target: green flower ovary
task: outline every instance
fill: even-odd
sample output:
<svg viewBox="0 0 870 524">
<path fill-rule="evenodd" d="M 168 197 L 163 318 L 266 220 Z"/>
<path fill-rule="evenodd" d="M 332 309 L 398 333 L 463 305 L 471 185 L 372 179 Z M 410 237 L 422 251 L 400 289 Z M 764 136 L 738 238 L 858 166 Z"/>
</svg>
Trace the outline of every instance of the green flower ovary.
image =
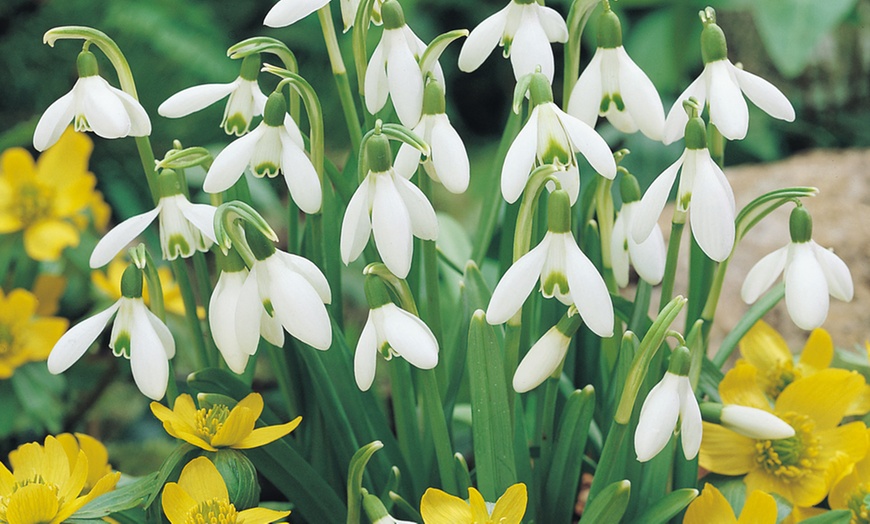
<svg viewBox="0 0 870 524">
<path fill-rule="evenodd" d="M 870 524 L 870 510 L 865 500 L 870 492 L 870 486 L 866 483 L 861 483 L 849 498 L 847 504 L 848 508 L 852 513 L 851 524 Z"/>
<path fill-rule="evenodd" d="M 228 418 L 230 411 L 226 405 L 218 404 L 209 409 L 202 408 L 196 411 L 194 426 L 197 434 L 203 437 L 208 441 L 216 435 Z"/>
</svg>

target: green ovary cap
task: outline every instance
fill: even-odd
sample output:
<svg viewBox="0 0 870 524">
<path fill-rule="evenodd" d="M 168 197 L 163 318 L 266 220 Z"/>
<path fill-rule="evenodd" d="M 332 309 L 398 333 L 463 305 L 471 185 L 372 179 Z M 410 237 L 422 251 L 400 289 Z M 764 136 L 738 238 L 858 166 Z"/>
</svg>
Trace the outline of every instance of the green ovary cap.
<svg viewBox="0 0 870 524">
<path fill-rule="evenodd" d="M 685 132 L 685 143 L 686 149 L 693 149 L 695 150 L 707 148 L 706 129 L 704 121 L 699 116 L 695 116 L 690 118 L 686 125 Z"/>
<path fill-rule="evenodd" d="M 598 47 L 608 49 L 616 48 L 622 46 L 622 35 L 621 24 L 617 15 L 612 10 L 606 9 L 600 16 L 599 20 L 598 41 Z"/>
<path fill-rule="evenodd" d="M 266 125 L 273 127 L 278 127 L 283 125 L 287 109 L 286 102 L 283 94 L 279 91 L 276 91 L 270 94 L 265 105 L 263 121 Z"/>
<path fill-rule="evenodd" d="M 389 140 L 386 136 L 379 134 L 374 134 L 366 141 L 366 159 L 372 172 L 388 172 L 392 167 L 392 151 L 390 147 Z"/>
<path fill-rule="evenodd" d="M 99 69 L 95 55 L 89 51 L 84 50 L 79 53 L 77 60 L 77 69 L 79 76 L 83 78 L 98 75 Z"/>
<path fill-rule="evenodd" d="M 370 309 L 376 309 L 385 305 L 391 302 L 388 291 L 385 284 L 379 277 L 372 275 L 367 275 L 365 281 L 364 287 L 367 300 Z"/>
<path fill-rule="evenodd" d="M 691 358 L 689 350 L 684 346 L 679 346 L 671 354 L 668 368 L 668 372 L 680 376 L 687 376 L 691 365 Z"/>
<path fill-rule="evenodd" d="M 230 273 L 234 272 L 238 272 L 247 268 L 241 256 L 237 253 L 235 249 L 230 249 L 225 256 L 220 250 L 216 250 L 217 265 L 221 271 Z"/>
<path fill-rule="evenodd" d="M 163 169 L 157 178 L 160 196 L 161 198 L 174 196 L 183 193 L 180 175 L 171 169 Z"/>
<path fill-rule="evenodd" d="M 241 68 L 239 76 L 244 79 L 250 81 L 257 80 L 261 64 L 260 54 L 256 53 L 245 57 L 242 61 Z"/>
<path fill-rule="evenodd" d="M 715 22 L 708 22 L 702 31 L 701 36 L 701 47 L 703 62 L 706 64 L 720 60 L 727 59 L 727 45 L 724 33 L 720 27 Z"/>
<path fill-rule="evenodd" d="M 566 233 L 571 231 L 571 212 L 570 199 L 566 191 L 560 189 L 555 191 L 550 194 L 548 202 L 548 231 L 555 233 Z"/>
<path fill-rule="evenodd" d="M 274 254 L 276 250 L 272 241 L 265 237 L 262 232 L 253 225 L 246 222 L 244 226 L 244 230 L 247 243 L 252 253 L 258 261 L 262 261 Z"/>
<path fill-rule="evenodd" d="M 620 180 L 620 191 L 623 203 L 629 203 L 641 200 L 641 193 L 637 179 L 631 174 L 627 172 L 624 172 Z"/>
<path fill-rule="evenodd" d="M 798 206 L 792 210 L 789 221 L 789 227 L 791 239 L 793 243 L 804 243 L 810 241 L 812 237 L 812 218 L 809 212 L 802 206 Z"/>
<path fill-rule="evenodd" d="M 535 72 L 532 76 L 529 86 L 529 95 L 532 106 L 536 106 L 545 103 L 553 102 L 553 97 L 552 88 L 549 80 L 543 73 Z"/>
<path fill-rule="evenodd" d="M 142 298 L 143 280 L 142 271 L 133 264 L 130 264 L 125 270 L 122 276 L 121 283 L 121 291 L 123 297 L 130 298 Z"/>
<path fill-rule="evenodd" d="M 381 6 L 381 13 L 384 29 L 398 29 L 406 25 L 404 14 L 401 6 L 398 1 L 392 0 L 388 0 Z"/>
<path fill-rule="evenodd" d="M 445 97 L 444 90 L 437 81 L 431 80 L 425 85 L 422 113 L 426 115 L 433 115 L 445 113 Z"/>
</svg>

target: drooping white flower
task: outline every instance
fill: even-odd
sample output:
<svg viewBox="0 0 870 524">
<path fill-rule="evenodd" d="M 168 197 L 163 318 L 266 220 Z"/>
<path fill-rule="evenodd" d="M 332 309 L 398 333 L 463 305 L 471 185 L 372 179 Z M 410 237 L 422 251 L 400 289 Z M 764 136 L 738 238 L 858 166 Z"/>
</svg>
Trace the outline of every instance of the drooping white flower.
<svg viewBox="0 0 870 524">
<path fill-rule="evenodd" d="M 638 461 L 645 462 L 655 457 L 665 446 L 673 434 L 678 423 L 683 452 L 686 458 L 690 460 L 697 456 L 702 441 L 702 420 L 701 413 L 687 374 L 689 367 L 689 353 L 685 347 L 679 347 L 672 353 L 669 368 L 662 380 L 651 389 L 642 406 L 635 434 L 634 442 Z"/>
<path fill-rule="evenodd" d="M 640 243 L 649 238 L 664 208 L 678 172 L 681 172 L 676 202 L 676 213 L 685 214 L 691 209 L 689 219 L 694 237 L 705 254 L 714 261 L 721 262 L 729 256 L 734 245 L 736 208 L 733 192 L 722 170 L 712 159 L 706 145 L 706 133 L 703 121 L 697 116 L 688 121 L 686 135 L 686 148 L 680 158 L 659 175 L 647 190 L 633 214 L 631 235 L 634 241 Z"/>
<path fill-rule="evenodd" d="M 225 97 L 229 96 L 221 124 L 227 134 L 241 136 L 248 132 L 254 116 L 262 115 L 267 99 L 266 95 L 262 93 L 257 80 L 260 64 L 259 54 L 243 58 L 240 75 L 233 82 L 222 84 L 208 84 L 187 88 L 171 96 L 158 107 L 158 113 L 164 117 L 177 118 L 199 111 Z"/>
<path fill-rule="evenodd" d="M 43 151 L 55 143 L 69 124 L 73 121 L 76 132 L 92 131 L 101 137 L 111 139 L 129 136 L 148 136 L 151 131 L 150 119 L 138 100 L 121 90 L 112 87 L 106 80 L 99 76 L 96 57 L 88 51 L 83 51 L 78 55 L 77 64 L 79 76 L 71 91 L 50 105 L 37 123 L 33 139 L 34 147 L 39 151 Z"/>
<path fill-rule="evenodd" d="M 470 72 L 476 70 L 485 60 L 497 45 L 504 47 L 504 57 L 510 57 L 515 77 L 518 81 L 523 76 L 534 72 L 539 65 L 542 72 L 551 83 L 555 68 L 551 42 L 565 43 L 568 39 L 568 30 L 565 22 L 557 11 L 539 4 L 534 0 L 511 0 L 507 6 L 484 20 L 472 31 L 461 49 L 458 64 L 461 71 Z"/>
<path fill-rule="evenodd" d="M 340 250 L 343 262 L 348 264 L 360 256 L 368 241 L 369 237 L 373 232 L 376 247 L 384 263 L 391 272 L 400 278 L 405 278 L 409 273 L 413 252 L 413 237 L 429 240 L 436 240 L 438 232 L 438 223 L 433 207 L 424 194 L 413 183 L 396 174 L 391 164 L 391 154 L 387 138 L 382 135 L 374 135 L 367 143 L 366 159 L 369 163 L 370 170 L 350 200 L 342 223 Z"/>
<path fill-rule="evenodd" d="M 640 204 L 640 192 L 637 181 L 633 175 L 625 172 L 620 182 L 623 205 L 615 222 L 613 228 L 610 245 L 612 268 L 617 284 L 621 287 L 627 286 L 629 281 L 629 264 L 633 265 L 641 278 L 652 285 L 657 285 L 663 278 L 666 260 L 665 247 L 661 229 L 657 223 L 653 227 L 651 234 L 642 242 L 636 242 L 631 232 L 637 209 Z"/>
<path fill-rule="evenodd" d="M 360 0 L 341 0 L 340 5 L 343 22 L 343 31 L 345 33 L 353 27 L 360 2 Z M 370 21 L 376 25 L 382 25 L 381 7 L 385 0 L 375 0 L 372 6 L 372 10 L 370 14 Z"/>
<path fill-rule="evenodd" d="M 215 207 L 207 204 L 193 204 L 183 195 L 179 177 L 175 172 L 166 168 L 158 177 L 161 195 L 157 205 L 153 210 L 132 217 L 117 225 L 102 238 L 95 247 L 89 262 L 92 268 L 102 267 L 111 262 L 118 253 L 144 231 L 155 219 L 159 217 L 159 230 L 162 251 L 164 260 L 173 260 L 178 256 L 185 258 L 192 256 L 195 251 L 207 252 L 215 240 L 214 223 Z"/>
<path fill-rule="evenodd" d="M 270 95 L 265 108 L 263 121 L 251 132 L 233 142 L 217 155 L 205 178 L 203 189 L 210 193 L 218 193 L 227 190 L 235 184 L 249 165 L 256 177 L 275 177 L 280 172 L 283 176 L 291 196 L 299 208 L 306 213 L 316 213 L 321 209 L 322 197 L 321 182 L 313 165 L 304 150 L 304 141 L 296 124 L 286 111 L 286 103 L 280 91 Z"/>
<path fill-rule="evenodd" d="M 574 305 L 588 328 L 603 338 L 613 336 L 614 315 L 611 299 L 603 279 L 593 264 L 579 248 L 571 232 L 569 198 L 565 190 L 557 190 L 550 194 L 548 205 L 548 230 L 540 244 L 524 255 L 511 266 L 501 279 L 494 290 L 486 313 L 487 321 L 494 325 L 507 322 L 520 308 L 539 280 L 545 298 L 555 297 L 565 305 Z"/>
<path fill-rule="evenodd" d="M 614 127 L 625 133 L 633 133 L 639 130 L 652 140 L 662 141 L 665 118 L 663 107 L 655 87 L 647 76 L 629 57 L 622 45 L 622 36 L 619 18 L 607 7 L 599 19 L 598 47 L 590 63 L 580 76 L 571 93 L 567 112 L 594 128 L 598 116 L 606 117 Z"/>
<path fill-rule="evenodd" d="M 746 136 L 749 122 L 747 105 L 743 97 L 744 93 L 757 106 L 774 118 L 791 122 L 795 117 L 794 109 L 786 97 L 771 83 L 732 64 L 727 57 L 727 46 L 724 34 L 715 21 L 715 13 L 708 6 L 701 38 L 702 57 L 705 65 L 701 74 L 676 100 L 666 119 L 663 144 L 670 144 L 683 136 L 687 117 L 683 110 L 683 102 L 694 96 L 702 108 L 708 103 L 711 123 L 729 140 L 740 140 Z"/>
<path fill-rule="evenodd" d="M 380 353 L 388 360 L 396 356 L 400 356 L 419 369 L 432 369 L 438 364 L 438 343 L 428 326 L 419 318 L 391 302 L 385 285 L 375 276 L 366 276 L 365 289 L 370 311 L 356 347 L 354 361 L 355 378 L 358 386 L 364 392 L 370 388 L 375 376 L 377 354 Z"/>
<path fill-rule="evenodd" d="M 575 311 L 569 309 L 569 313 L 543 335 L 530 349 L 518 366 L 513 378 L 512 384 L 515 391 L 519 393 L 523 393 L 534 389 L 555 373 L 560 367 L 565 358 L 572 337 L 581 325 Z"/>
<path fill-rule="evenodd" d="M 506 155 L 501 174 L 502 195 L 509 204 L 515 202 L 522 194 L 529 176 L 536 162 L 540 164 L 556 164 L 569 167 L 566 171 L 557 173 L 562 189 L 566 190 L 573 204 L 579 195 L 580 177 L 575 153 L 580 152 L 597 172 L 610 180 L 616 176 L 616 166 L 610 149 L 601 136 L 588 125 L 576 118 L 563 112 L 552 100 L 552 89 L 541 73 L 535 73 L 530 84 L 530 104 L 534 106 L 528 120 L 512 143 Z"/>
<path fill-rule="evenodd" d="M 127 268 L 122 279 L 122 297 L 107 309 L 79 323 L 64 334 L 55 345 L 48 358 L 48 369 L 53 374 L 62 373 L 80 359 L 101 333 L 111 319 L 115 317 L 109 345 L 115 355 L 129 359 L 134 380 L 140 391 L 153 400 L 159 400 L 164 396 L 169 378 L 168 360 L 175 356 L 175 342 L 169 330 L 145 305 L 141 296 L 142 286 L 141 270 L 132 265 Z"/>
<path fill-rule="evenodd" d="M 264 25 L 271 27 L 284 27 L 292 24 L 306 17 L 329 3 L 329 0 L 279 0 L 269 11 L 264 20 Z"/>
<path fill-rule="evenodd" d="M 723 426 L 741 435 L 754 439 L 771 440 L 789 438 L 795 435 L 795 430 L 789 424 L 770 412 L 747 406 L 729 404 L 719 406 L 718 423 Z M 704 406 L 702 406 L 702 413 L 704 413 Z"/>
<path fill-rule="evenodd" d="M 844 301 L 851 301 L 854 289 L 850 271 L 844 262 L 830 250 L 822 247 L 812 240 L 812 224 L 810 214 L 802 207 L 796 207 L 792 212 L 790 222 L 791 242 L 762 258 L 747 274 L 741 292 L 742 299 L 749 304 L 753 303 L 784 273 L 785 296 L 787 311 L 797 326 L 807 331 L 820 327 L 827 317 L 829 305 L 829 295 Z"/>
</svg>

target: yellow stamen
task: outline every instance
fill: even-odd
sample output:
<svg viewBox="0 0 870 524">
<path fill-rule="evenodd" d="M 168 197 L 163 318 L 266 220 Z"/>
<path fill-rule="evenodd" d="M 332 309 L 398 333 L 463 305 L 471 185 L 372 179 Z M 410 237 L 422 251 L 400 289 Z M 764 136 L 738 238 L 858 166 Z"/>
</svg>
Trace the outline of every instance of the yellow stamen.
<svg viewBox="0 0 870 524">
<path fill-rule="evenodd" d="M 865 504 L 865 499 L 870 492 L 870 485 L 867 483 L 861 483 L 854 492 L 853 492 L 848 501 L 848 509 L 852 511 L 852 515 L 851 524 L 870 524 L 870 508 Z"/>
<path fill-rule="evenodd" d="M 790 360 L 784 360 L 777 363 L 776 366 L 768 370 L 766 374 L 767 386 L 766 392 L 772 399 L 776 399 L 783 390 L 790 384 L 801 377 L 801 373 L 799 371 Z"/>
<path fill-rule="evenodd" d="M 209 409 L 202 408 L 197 410 L 195 420 L 195 426 L 197 434 L 202 437 L 207 441 L 214 437 L 223 425 L 229 415 L 230 411 L 227 405 L 219 404 Z"/>
<path fill-rule="evenodd" d="M 237 521 L 238 514 L 233 504 L 226 500 L 222 500 L 215 498 L 211 500 L 202 502 L 192 509 L 187 518 L 186 524 L 235 524 Z"/>
<path fill-rule="evenodd" d="M 764 469 L 786 483 L 799 480 L 806 475 L 812 473 L 811 469 L 819 452 L 819 439 L 813 435 L 814 422 L 804 415 L 793 413 L 779 415 L 795 429 L 795 435 L 789 438 L 776 440 L 756 440 L 756 462 Z"/>
</svg>

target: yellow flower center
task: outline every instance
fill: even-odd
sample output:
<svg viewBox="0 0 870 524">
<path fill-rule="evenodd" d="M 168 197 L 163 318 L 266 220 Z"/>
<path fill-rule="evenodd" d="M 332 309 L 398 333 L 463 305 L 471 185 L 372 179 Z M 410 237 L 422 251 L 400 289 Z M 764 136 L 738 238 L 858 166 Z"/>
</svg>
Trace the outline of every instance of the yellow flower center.
<svg viewBox="0 0 870 524">
<path fill-rule="evenodd" d="M 0 358 L 5 358 L 14 357 L 16 353 L 18 353 L 20 348 L 15 343 L 15 338 L 12 332 L 12 328 L 9 326 L 4 324 L 0 324 Z"/>
<path fill-rule="evenodd" d="M 186 519 L 186 524 L 235 524 L 238 518 L 238 514 L 233 504 L 226 500 L 222 500 L 215 498 L 211 500 L 199 503 L 196 507 L 191 510 Z"/>
<path fill-rule="evenodd" d="M 770 398 L 775 400 L 786 387 L 793 382 L 801 377 L 801 373 L 795 367 L 792 361 L 788 360 L 784 360 L 777 363 L 775 367 L 769 369 L 766 375 L 767 383 L 766 393 Z"/>
<path fill-rule="evenodd" d="M 809 473 L 819 452 L 819 439 L 813 435 L 814 423 L 807 416 L 794 413 L 787 413 L 779 416 L 793 427 L 796 434 L 790 438 L 774 440 L 757 440 L 755 445 L 756 449 L 756 455 L 755 459 L 759 466 L 782 481 L 788 483 L 799 480 Z"/>
<path fill-rule="evenodd" d="M 230 411 L 227 405 L 219 404 L 209 409 L 204 408 L 197 410 L 195 418 L 195 427 L 197 434 L 209 442 L 212 437 L 214 437 L 223 425 L 229 415 Z"/>
<path fill-rule="evenodd" d="M 28 486 L 35 485 L 39 485 L 43 495 L 56 499 L 59 507 L 65 502 L 58 497 L 59 491 L 59 487 L 52 483 L 48 483 L 40 474 L 35 473 L 32 478 L 22 480 L 15 483 L 12 488 L 12 491 L 5 495 L 0 495 L 0 523 L 8 523 L 7 510 L 14 499 L 22 497 L 33 502 L 32 493 L 25 495 L 20 490 Z M 42 510 L 45 508 L 33 508 L 38 510 Z M 22 503 L 19 499 L 19 507 Z"/>
<path fill-rule="evenodd" d="M 36 222 L 40 219 L 51 216 L 51 203 L 53 196 L 50 188 L 43 187 L 38 184 L 25 182 L 18 188 L 18 197 L 12 205 L 12 213 L 17 216 L 25 227 Z"/>
<path fill-rule="evenodd" d="M 870 509 L 865 503 L 865 499 L 870 492 L 870 485 L 867 483 L 861 483 L 850 497 L 847 503 L 848 508 L 852 513 L 851 524 L 870 524 Z"/>
</svg>

